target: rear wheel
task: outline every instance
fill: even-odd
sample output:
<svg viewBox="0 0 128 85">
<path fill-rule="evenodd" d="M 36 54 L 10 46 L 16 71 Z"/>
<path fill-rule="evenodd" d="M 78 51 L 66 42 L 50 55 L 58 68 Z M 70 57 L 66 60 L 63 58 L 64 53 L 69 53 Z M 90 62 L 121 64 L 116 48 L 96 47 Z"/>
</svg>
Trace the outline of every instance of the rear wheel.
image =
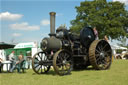
<svg viewBox="0 0 128 85">
<path fill-rule="evenodd" d="M 56 52 L 53 58 L 53 66 L 56 73 L 60 75 L 66 75 L 70 73 L 72 69 L 72 63 L 73 65 L 72 60 L 71 54 L 67 51 L 65 50 L 60 50 Z"/>
<path fill-rule="evenodd" d="M 112 60 L 112 51 L 110 46 L 108 42 L 104 40 L 96 40 L 93 42 L 92 43 L 89 49 L 89 60 L 93 67 L 98 70 L 104 70 L 109 68 L 111 64 Z"/>
</svg>

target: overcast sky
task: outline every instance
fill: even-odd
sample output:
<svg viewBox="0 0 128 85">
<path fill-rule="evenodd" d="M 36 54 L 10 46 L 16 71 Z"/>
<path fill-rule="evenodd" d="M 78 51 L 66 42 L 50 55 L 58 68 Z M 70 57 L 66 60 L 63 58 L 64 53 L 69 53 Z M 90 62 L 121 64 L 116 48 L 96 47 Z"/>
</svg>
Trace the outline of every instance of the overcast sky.
<svg viewBox="0 0 128 85">
<path fill-rule="evenodd" d="M 56 16 L 56 28 L 62 24 L 67 24 L 65 25 L 69 28 L 71 26 L 70 23 L 71 20 L 75 19 L 76 15 L 76 11 L 75 6 L 79 6 L 81 1 L 85 1 L 83 0 L 0 0 L 0 21 L 0 42 L 2 41 L 11 43 L 12 42 L 17 42 L 15 43 L 24 42 L 36 41 L 40 42 L 43 37 L 48 36 L 48 34 L 50 30 L 50 24 L 49 20 L 50 16 L 49 17 L 49 12 L 53 11 L 57 13 Z M 126 4 L 126 8 L 128 11 L 128 0 L 113 0 L 113 1 L 119 1 L 120 1 Z M 107 1 L 112 1 L 110 0 Z"/>
</svg>

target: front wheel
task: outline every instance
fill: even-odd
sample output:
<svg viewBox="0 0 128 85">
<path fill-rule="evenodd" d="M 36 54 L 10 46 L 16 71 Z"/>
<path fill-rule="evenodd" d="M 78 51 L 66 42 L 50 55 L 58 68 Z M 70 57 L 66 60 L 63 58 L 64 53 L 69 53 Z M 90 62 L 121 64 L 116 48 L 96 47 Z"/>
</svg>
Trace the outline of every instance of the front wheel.
<svg viewBox="0 0 128 85">
<path fill-rule="evenodd" d="M 33 57 L 32 62 L 32 67 L 35 73 L 40 74 L 46 73 L 50 70 L 50 66 L 46 64 L 48 63 L 45 62 L 48 62 L 48 57 L 45 52 L 40 52 L 36 53 Z"/>
<path fill-rule="evenodd" d="M 60 50 L 56 52 L 53 58 L 53 66 L 56 73 L 62 76 L 62 75 L 66 75 L 70 73 L 72 69 L 73 63 L 72 64 L 72 59 L 71 55 L 68 51 L 64 50 Z"/>
</svg>

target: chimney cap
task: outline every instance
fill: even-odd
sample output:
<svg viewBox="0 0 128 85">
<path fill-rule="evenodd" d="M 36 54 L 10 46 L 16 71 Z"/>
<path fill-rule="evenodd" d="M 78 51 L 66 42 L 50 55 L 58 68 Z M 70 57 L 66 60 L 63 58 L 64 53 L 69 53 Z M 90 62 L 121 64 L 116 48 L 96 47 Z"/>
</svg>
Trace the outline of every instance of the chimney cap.
<svg viewBox="0 0 128 85">
<path fill-rule="evenodd" d="M 55 12 L 50 12 L 50 15 L 55 15 L 57 13 Z"/>
</svg>

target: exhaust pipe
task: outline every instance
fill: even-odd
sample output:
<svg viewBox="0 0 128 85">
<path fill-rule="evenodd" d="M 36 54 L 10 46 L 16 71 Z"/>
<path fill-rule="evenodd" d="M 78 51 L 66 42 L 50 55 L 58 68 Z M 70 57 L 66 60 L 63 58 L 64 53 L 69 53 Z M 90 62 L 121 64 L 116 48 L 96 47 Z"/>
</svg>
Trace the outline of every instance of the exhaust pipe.
<svg viewBox="0 0 128 85">
<path fill-rule="evenodd" d="M 50 14 L 50 35 L 49 33 L 50 37 L 55 36 L 55 17 L 56 13 L 54 12 L 52 12 L 48 13 Z"/>
</svg>

